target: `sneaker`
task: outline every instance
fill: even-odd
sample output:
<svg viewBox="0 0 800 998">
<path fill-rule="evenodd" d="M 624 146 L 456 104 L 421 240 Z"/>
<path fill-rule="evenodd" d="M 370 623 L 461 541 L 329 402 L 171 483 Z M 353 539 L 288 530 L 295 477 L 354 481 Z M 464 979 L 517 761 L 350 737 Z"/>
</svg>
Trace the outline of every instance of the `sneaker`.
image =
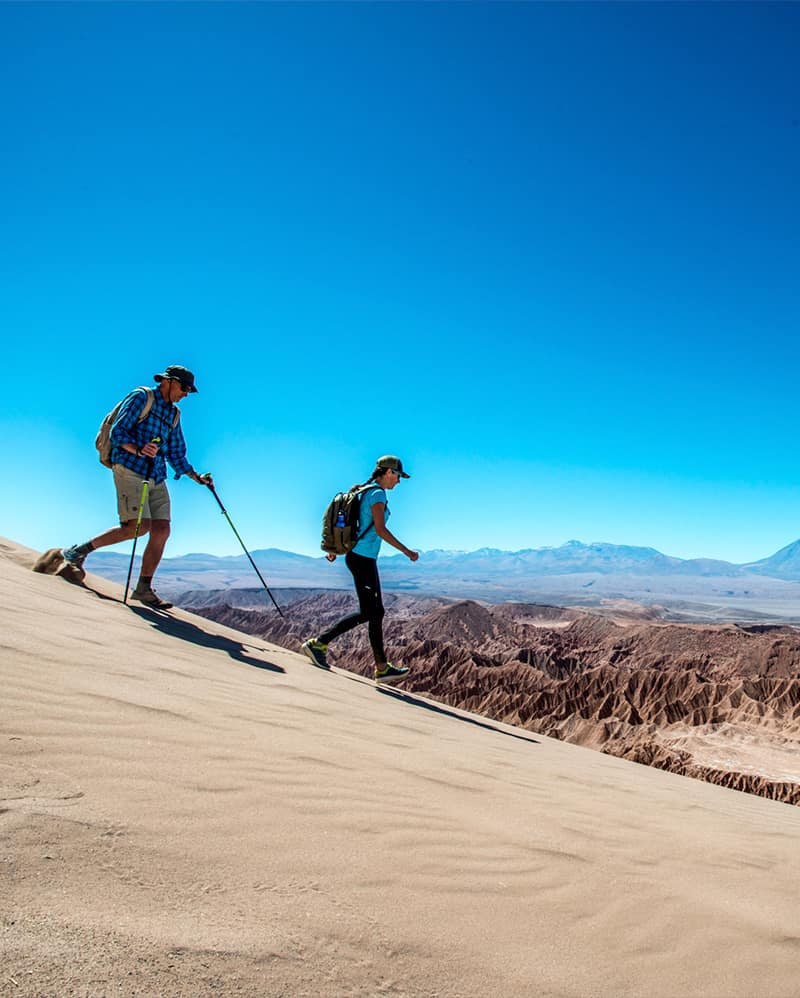
<svg viewBox="0 0 800 998">
<path fill-rule="evenodd" d="M 81 545 L 75 545 L 62 551 L 62 555 L 65 561 L 71 566 L 79 570 L 83 570 L 83 564 L 88 553 L 79 551 Z"/>
<path fill-rule="evenodd" d="M 381 669 L 376 666 L 374 674 L 375 682 L 379 684 L 390 685 L 406 677 L 409 671 L 408 667 L 402 666 L 395 666 L 390 663 L 386 663 Z"/>
<path fill-rule="evenodd" d="M 321 643 L 315 639 L 309 639 L 301 645 L 301 649 L 317 667 L 324 669 L 330 669 L 326 656 L 328 645 Z"/>
<path fill-rule="evenodd" d="M 151 608 L 164 610 L 172 607 L 171 603 L 160 598 L 156 592 L 150 586 L 145 586 L 137 585 L 131 594 L 131 598 L 139 601 Z"/>
</svg>

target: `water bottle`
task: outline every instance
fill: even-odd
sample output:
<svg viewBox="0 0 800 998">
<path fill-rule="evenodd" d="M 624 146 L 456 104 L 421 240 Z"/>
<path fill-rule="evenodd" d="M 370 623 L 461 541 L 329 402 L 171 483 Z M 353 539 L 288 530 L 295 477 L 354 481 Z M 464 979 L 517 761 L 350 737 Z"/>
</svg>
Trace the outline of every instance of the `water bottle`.
<svg viewBox="0 0 800 998">
<path fill-rule="evenodd" d="M 335 524 L 336 528 L 344 528 L 346 524 L 345 520 L 344 511 L 339 511 L 336 518 Z"/>
</svg>

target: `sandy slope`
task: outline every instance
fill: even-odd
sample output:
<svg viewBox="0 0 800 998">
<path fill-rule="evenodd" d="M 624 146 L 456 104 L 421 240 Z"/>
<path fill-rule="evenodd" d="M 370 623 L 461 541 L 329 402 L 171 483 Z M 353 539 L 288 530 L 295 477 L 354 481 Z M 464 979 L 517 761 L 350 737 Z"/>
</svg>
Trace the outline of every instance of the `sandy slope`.
<svg viewBox="0 0 800 998">
<path fill-rule="evenodd" d="M 800 974 L 800 809 L 689 780 L 441 708 L 405 702 L 345 673 L 324 674 L 299 656 L 181 611 L 163 615 L 122 607 L 115 585 L 88 577 L 100 595 L 28 571 L 33 554 L 6 541 L 0 554 L 0 995 L 661 996 L 797 996 Z"/>
</svg>

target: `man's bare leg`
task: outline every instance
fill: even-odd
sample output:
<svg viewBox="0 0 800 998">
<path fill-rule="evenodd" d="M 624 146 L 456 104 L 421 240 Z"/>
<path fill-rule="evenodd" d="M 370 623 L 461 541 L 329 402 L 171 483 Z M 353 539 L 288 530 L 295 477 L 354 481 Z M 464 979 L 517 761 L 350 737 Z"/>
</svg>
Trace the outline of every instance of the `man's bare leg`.
<svg viewBox="0 0 800 998">
<path fill-rule="evenodd" d="M 155 519 L 148 521 L 150 537 L 142 556 L 141 577 L 150 579 L 154 576 L 162 557 L 167 540 L 170 534 L 170 521 L 161 519 Z"/>
<path fill-rule="evenodd" d="M 136 520 L 130 520 L 118 527 L 110 529 L 94 538 L 89 542 L 94 550 L 132 539 L 136 530 Z M 139 529 L 139 536 L 143 536 L 151 530 L 151 523 L 150 519 L 142 519 Z"/>
</svg>

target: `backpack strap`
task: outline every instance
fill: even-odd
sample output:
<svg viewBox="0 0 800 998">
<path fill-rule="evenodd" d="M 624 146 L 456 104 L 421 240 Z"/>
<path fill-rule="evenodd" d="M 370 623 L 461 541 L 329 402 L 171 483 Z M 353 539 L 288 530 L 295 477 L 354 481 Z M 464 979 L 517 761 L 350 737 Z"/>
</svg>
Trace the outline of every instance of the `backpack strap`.
<svg viewBox="0 0 800 998">
<path fill-rule="evenodd" d="M 141 413 L 137 420 L 137 424 L 143 422 L 149 414 L 154 404 L 154 392 L 150 387 L 144 386 L 140 386 L 134 391 L 144 391 L 146 395 L 146 401 Z M 180 410 L 177 406 L 173 404 L 174 412 L 171 427 L 173 430 L 178 425 L 181 415 Z"/>
<path fill-rule="evenodd" d="M 151 388 L 145 386 L 141 386 L 135 390 L 138 391 L 144 391 L 146 395 L 146 401 L 141 413 L 137 419 L 137 423 L 141 423 L 146 419 L 154 404 L 154 394 Z"/>
</svg>

